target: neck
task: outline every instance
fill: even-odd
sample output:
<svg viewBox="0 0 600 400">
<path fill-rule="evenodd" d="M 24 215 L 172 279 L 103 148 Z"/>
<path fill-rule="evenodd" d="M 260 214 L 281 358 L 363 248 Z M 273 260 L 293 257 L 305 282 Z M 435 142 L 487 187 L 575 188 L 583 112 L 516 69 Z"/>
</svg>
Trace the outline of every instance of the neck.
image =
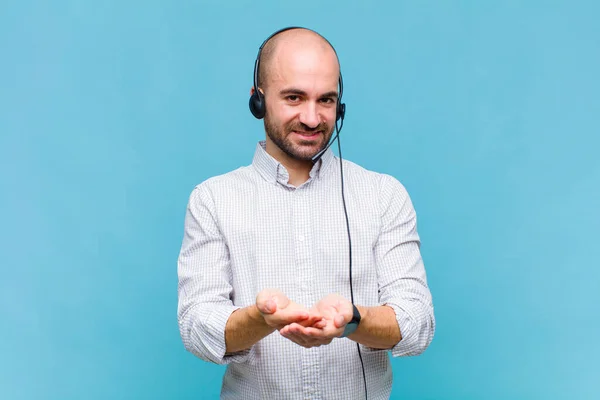
<svg viewBox="0 0 600 400">
<path fill-rule="evenodd" d="M 266 152 L 278 161 L 285 167 L 289 174 L 289 179 L 288 183 L 296 187 L 306 182 L 309 178 L 309 174 L 313 166 L 313 162 L 310 160 L 299 160 L 292 157 L 285 153 L 267 137 L 266 140 Z"/>
</svg>

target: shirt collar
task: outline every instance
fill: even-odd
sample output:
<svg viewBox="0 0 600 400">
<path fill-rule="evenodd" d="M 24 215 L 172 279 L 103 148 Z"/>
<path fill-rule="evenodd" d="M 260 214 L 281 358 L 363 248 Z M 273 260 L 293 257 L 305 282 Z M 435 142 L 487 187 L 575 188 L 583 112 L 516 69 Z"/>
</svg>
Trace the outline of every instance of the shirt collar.
<svg viewBox="0 0 600 400">
<path fill-rule="evenodd" d="M 265 180 L 270 183 L 274 183 L 278 182 L 284 185 L 288 185 L 289 178 L 289 174 L 286 168 L 266 151 L 266 141 L 258 141 L 252 163 L 254 167 Z M 309 174 L 309 181 L 322 176 L 328 171 L 334 159 L 333 152 L 329 148 L 313 166 Z"/>
</svg>

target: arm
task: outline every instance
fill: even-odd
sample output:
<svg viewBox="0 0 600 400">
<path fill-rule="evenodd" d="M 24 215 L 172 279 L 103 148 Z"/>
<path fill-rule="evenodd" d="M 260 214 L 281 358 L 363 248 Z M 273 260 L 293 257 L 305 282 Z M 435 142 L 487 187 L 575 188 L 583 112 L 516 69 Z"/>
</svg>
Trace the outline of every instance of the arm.
<svg viewBox="0 0 600 400">
<path fill-rule="evenodd" d="M 226 355 L 225 334 L 225 326 L 231 314 L 240 308 L 233 305 L 230 297 L 233 290 L 230 282 L 231 270 L 228 250 L 219 228 L 215 207 L 210 193 L 205 184 L 201 184 L 192 191 L 186 211 L 183 240 L 178 260 L 178 320 L 181 338 L 186 349 L 203 360 L 219 364 L 243 361 L 247 355 L 247 351 Z"/>
<path fill-rule="evenodd" d="M 255 304 L 238 310 L 232 313 L 226 324 L 225 331 L 226 353 L 234 353 L 248 349 L 256 343 L 273 332 L 275 329 L 267 324 Z"/>
<path fill-rule="evenodd" d="M 394 312 L 396 321 L 400 331 L 401 340 L 390 349 L 394 357 L 417 355 L 425 351 L 433 339 L 435 328 L 435 319 L 432 298 L 427 282 L 426 273 L 420 251 L 420 240 L 417 230 L 417 218 L 411 199 L 402 184 L 391 176 L 385 175 L 382 178 L 380 199 L 381 231 L 379 239 L 374 249 L 377 265 L 379 289 L 379 306 L 389 306 Z"/>
<path fill-rule="evenodd" d="M 402 338 L 394 310 L 390 307 L 386 306 L 367 307 L 361 306 L 357 306 L 361 316 L 361 321 L 356 331 L 349 335 L 348 338 L 365 346 L 375 349 L 390 349 L 398 343 Z"/>
</svg>

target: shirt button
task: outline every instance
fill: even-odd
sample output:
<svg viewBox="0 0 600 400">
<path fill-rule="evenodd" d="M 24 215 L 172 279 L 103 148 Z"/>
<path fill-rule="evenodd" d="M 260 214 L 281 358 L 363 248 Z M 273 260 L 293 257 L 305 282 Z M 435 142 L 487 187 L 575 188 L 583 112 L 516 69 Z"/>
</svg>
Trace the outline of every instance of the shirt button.
<svg viewBox="0 0 600 400">
<path fill-rule="evenodd" d="M 299 237 L 298 235 L 298 239 L 301 243 L 302 242 L 305 240 L 305 236 L 301 235 Z"/>
</svg>

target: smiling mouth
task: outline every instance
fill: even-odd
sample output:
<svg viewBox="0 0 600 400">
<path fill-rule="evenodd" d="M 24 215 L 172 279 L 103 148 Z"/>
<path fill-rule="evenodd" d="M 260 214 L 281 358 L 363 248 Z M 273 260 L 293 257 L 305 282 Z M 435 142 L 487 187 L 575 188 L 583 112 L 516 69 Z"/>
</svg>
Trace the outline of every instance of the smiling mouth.
<svg viewBox="0 0 600 400">
<path fill-rule="evenodd" d="M 313 138 L 319 135 L 320 133 L 320 131 L 311 132 L 293 131 L 291 132 L 295 134 L 305 138 Z"/>
</svg>

